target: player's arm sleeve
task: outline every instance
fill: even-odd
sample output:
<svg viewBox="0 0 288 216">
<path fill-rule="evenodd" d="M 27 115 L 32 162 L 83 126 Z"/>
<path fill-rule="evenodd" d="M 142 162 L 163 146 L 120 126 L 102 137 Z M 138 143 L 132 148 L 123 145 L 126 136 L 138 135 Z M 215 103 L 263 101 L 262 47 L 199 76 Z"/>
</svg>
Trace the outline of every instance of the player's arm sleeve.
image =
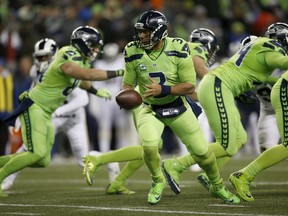
<svg viewBox="0 0 288 216">
<path fill-rule="evenodd" d="M 205 75 L 209 72 L 209 68 L 206 65 L 206 63 L 203 58 L 202 58 L 198 56 L 195 56 L 191 59 L 193 59 L 193 63 L 195 68 L 196 73 L 201 80 L 204 76 Z"/>
<path fill-rule="evenodd" d="M 279 78 L 271 75 L 272 76 L 269 76 L 265 82 L 266 83 L 272 85 L 274 85 L 277 81 Z"/>
<path fill-rule="evenodd" d="M 63 115 L 68 112 L 73 112 L 80 108 L 85 106 L 89 103 L 89 99 L 88 95 L 85 91 L 78 88 L 76 89 L 72 90 L 74 91 L 67 97 L 70 97 L 68 103 L 65 104 L 59 107 L 55 112 L 56 115 Z"/>
<path fill-rule="evenodd" d="M 122 82 L 123 84 L 127 84 L 131 86 L 136 86 L 137 75 L 135 70 L 134 67 L 133 61 L 129 61 L 126 59 L 130 59 L 127 56 L 127 52 L 125 49 L 125 55 L 124 53 L 125 61 L 125 71 Z"/>
<path fill-rule="evenodd" d="M 185 56 L 186 54 L 186 57 L 184 58 L 179 58 L 178 73 L 180 80 L 180 82 L 187 82 L 191 84 L 195 87 L 196 85 L 196 73 L 192 59 L 192 58 L 189 52 L 185 52 L 184 55 Z"/>
<path fill-rule="evenodd" d="M 196 81 L 196 74 L 193 63 L 192 58 L 189 52 L 184 52 L 185 53 L 182 53 L 180 59 L 179 57 L 178 69 L 179 83 L 171 86 L 171 94 L 176 95 L 184 95 L 191 94 L 195 91 Z"/>
<path fill-rule="evenodd" d="M 267 65 L 273 68 L 277 68 L 281 69 L 286 70 L 288 69 L 288 56 L 283 56 L 283 54 L 276 52 L 269 52 L 264 54 L 264 59 Z"/>
</svg>

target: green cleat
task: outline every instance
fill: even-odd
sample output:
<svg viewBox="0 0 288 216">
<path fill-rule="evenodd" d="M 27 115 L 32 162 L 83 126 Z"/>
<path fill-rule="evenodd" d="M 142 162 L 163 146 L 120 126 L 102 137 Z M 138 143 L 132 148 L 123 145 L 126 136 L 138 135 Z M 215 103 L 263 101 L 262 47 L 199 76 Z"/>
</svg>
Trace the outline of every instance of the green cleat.
<svg viewBox="0 0 288 216">
<path fill-rule="evenodd" d="M 170 187 L 175 194 L 179 194 L 181 191 L 179 184 L 180 184 L 180 174 L 182 173 L 177 171 L 179 167 L 178 166 L 177 161 L 173 158 L 171 159 L 167 159 L 162 162 L 162 168 L 165 175 L 168 183 Z"/>
<path fill-rule="evenodd" d="M 199 183 L 209 191 L 210 191 L 211 183 L 206 173 L 200 173 L 197 177 Z"/>
<path fill-rule="evenodd" d="M 225 202 L 223 203 L 235 204 L 240 203 L 240 199 L 235 195 L 232 193 L 222 184 L 212 185 L 211 183 L 210 192 L 213 197 L 222 199 Z"/>
<path fill-rule="evenodd" d="M 238 195 L 244 200 L 250 202 L 254 201 L 254 197 L 251 194 L 250 189 L 250 185 L 253 180 L 253 178 L 248 179 L 247 175 L 242 172 L 234 172 L 229 176 L 229 180 L 231 184 L 235 187 L 236 190 Z"/>
<path fill-rule="evenodd" d="M 84 164 L 83 172 L 84 178 L 85 178 L 88 185 L 92 186 L 93 184 L 93 179 L 95 175 L 96 171 L 101 165 L 102 164 L 98 161 L 96 156 L 92 155 L 86 155 L 88 156 L 84 156 L 82 160 L 83 160 Z"/>
<path fill-rule="evenodd" d="M 116 195 L 114 194 L 123 195 L 131 195 L 135 194 L 135 191 L 132 191 L 127 188 L 123 185 L 123 183 L 117 181 L 113 181 L 115 182 L 110 183 L 106 189 L 106 193 L 110 195 Z"/>
<path fill-rule="evenodd" d="M 163 191 L 165 188 L 167 184 L 165 180 L 164 180 L 160 182 L 155 181 L 153 180 L 151 189 L 150 190 L 148 194 L 148 203 L 152 205 L 154 205 L 158 203 L 160 201 Z"/>
</svg>

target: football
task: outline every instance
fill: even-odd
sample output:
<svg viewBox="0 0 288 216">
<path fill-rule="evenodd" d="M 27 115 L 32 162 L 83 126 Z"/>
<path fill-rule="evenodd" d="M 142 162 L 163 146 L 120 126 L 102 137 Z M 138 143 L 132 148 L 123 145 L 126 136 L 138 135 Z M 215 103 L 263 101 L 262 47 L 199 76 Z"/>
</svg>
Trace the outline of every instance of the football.
<svg viewBox="0 0 288 216">
<path fill-rule="evenodd" d="M 142 104 L 142 98 L 140 94 L 136 91 L 133 89 L 127 89 L 125 90 L 121 90 L 116 96 L 116 101 L 117 103 L 120 107 L 121 108 L 128 110 L 132 110 L 132 109 L 136 108 Z"/>
</svg>

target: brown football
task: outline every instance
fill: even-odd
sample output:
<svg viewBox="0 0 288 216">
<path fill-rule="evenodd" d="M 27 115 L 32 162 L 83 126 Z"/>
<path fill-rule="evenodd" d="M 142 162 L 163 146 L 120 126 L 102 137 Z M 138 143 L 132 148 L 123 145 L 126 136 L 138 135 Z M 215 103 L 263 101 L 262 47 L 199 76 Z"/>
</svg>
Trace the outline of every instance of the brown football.
<svg viewBox="0 0 288 216">
<path fill-rule="evenodd" d="M 121 90 L 116 96 L 116 101 L 117 103 L 120 107 L 121 108 L 128 110 L 132 110 L 132 109 L 136 108 L 142 104 L 142 98 L 140 94 L 136 91 L 133 89 L 127 89 L 125 90 Z"/>
</svg>

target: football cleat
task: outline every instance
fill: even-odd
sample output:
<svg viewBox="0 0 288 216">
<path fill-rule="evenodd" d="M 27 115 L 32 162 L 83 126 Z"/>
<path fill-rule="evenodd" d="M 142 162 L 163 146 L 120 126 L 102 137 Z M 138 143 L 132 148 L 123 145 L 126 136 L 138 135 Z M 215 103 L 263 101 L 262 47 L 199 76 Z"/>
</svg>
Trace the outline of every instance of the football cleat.
<svg viewBox="0 0 288 216">
<path fill-rule="evenodd" d="M 235 187 L 236 190 L 238 195 L 244 200 L 250 202 L 254 201 L 254 197 L 251 194 L 250 189 L 250 185 L 253 180 L 253 178 L 248 179 L 247 175 L 242 172 L 234 172 L 229 176 L 229 180 L 231 184 Z"/>
<path fill-rule="evenodd" d="M 224 203 L 235 204 L 240 203 L 240 199 L 235 195 L 232 193 L 221 183 L 222 184 L 212 185 L 211 185 L 210 189 L 210 193 L 213 197 L 222 199 Z"/>
<path fill-rule="evenodd" d="M 123 183 L 116 181 L 112 182 L 111 182 L 106 189 L 106 193 L 110 195 L 116 195 L 114 194 L 123 195 L 130 195 L 135 194 L 135 191 L 132 191 L 127 188 L 123 185 Z"/>
<path fill-rule="evenodd" d="M 85 178 L 88 185 L 92 186 L 93 184 L 93 179 L 95 175 L 96 171 L 101 165 L 102 164 L 98 161 L 96 156 L 88 155 L 86 156 L 84 156 L 82 160 L 83 160 L 84 165 L 83 172 L 84 178 Z"/>
<path fill-rule="evenodd" d="M 180 183 L 180 172 L 177 171 L 177 163 L 174 158 L 172 159 L 168 159 L 163 161 L 162 164 L 162 168 L 168 183 L 170 187 L 175 194 L 180 194 L 181 190 L 179 185 Z"/>
<path fill-rule="evenodd" d="M 160 200 L 162 196 L 163 191 L 165 188 L 167 184 L 164 178 L 163 181 L 157 181 L 153 180 L 152 182 L 152 186 L 148 194 L 148 203 L 152 205 L 153 205 L 157 204 Z"/>
<path fill-rule="evenodd" d="M 211 183 L 206 173 L 202 173 L 198 175 L 197 178 L 199 183 L 203 186 L 209 191 L 210 191 Z"/>
<path fill-rule="evenodd" d="M 1 189 L 4 191 L 6 191 L 10 189 L 13 185 L 16 178 L 19 172 L 15 172 L 17 173 L 13 173 L 6 177 L 2 183 L 1 185 Z"/>
</svg>

